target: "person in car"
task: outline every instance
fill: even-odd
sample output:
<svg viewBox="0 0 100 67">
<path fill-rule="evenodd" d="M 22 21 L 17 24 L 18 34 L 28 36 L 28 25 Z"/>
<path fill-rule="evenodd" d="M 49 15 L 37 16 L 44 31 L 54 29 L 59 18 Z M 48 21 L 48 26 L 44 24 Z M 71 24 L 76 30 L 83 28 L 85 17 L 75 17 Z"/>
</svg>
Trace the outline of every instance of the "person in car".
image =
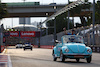
<svg viewBox="0 0 100 67">
<path fill-rule="evenodd" d="M 73 31 L 71 33 L 67 33 L 65 26 L 63 29 L 65 34 L 66 35 L 75 35 L 75 30 L 71 30 Z"/>
</svg>

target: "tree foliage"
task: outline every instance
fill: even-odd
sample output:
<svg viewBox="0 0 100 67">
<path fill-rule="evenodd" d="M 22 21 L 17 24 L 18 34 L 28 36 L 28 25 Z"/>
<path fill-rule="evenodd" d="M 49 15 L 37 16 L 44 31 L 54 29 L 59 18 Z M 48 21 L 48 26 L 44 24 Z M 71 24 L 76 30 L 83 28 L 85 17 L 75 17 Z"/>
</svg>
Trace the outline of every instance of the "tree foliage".
<svg viewBox="0 0 100 67">
<path fill-rule="evenodd" d="M 95 4 L 95 24 L 100 24 L 100 1 L 96 1 L 98 2 Z M 92 13 L 90 13 L 88 17 L 87 15 L 87 25 L 93 24 L 92 23 Z M 92 7 L 92 6 L 91 5 L 91 7 Z"/>
<path fill-rule="evenodd" d="M 92 12 L 88 13 L 82 15 L 81 12 L 82 14 L 82 10 L 84 10 L 84 13 L 87 11 L 85 11 L 86 9 L 90 10 L 91 7 L 93 7 L 91 2 L 88 2 L 88 0 L 85 0 L 85 3 L 83 4 L 81 4 L 75 7 L 70 10 L 70 15 L 71 17 L 75 17 L 75 15 L 78 15 L 80 17 L 81 23 L 82 26 L 87 25 L 93 24 L 92 23 Z M 57 32 L 59 32 L 63 31 L 63 27 L 66 27 L 67 29 L 67 23 L 68 21 L 67 16 L 67 12 L 64 13 L 56 17 L 56 27 L 57 29 L 56 28 Z M 96 5 L 95 8 L 96 9 L 95 14 L 95 24 L 100 24 L 100 1 L 96 1 L 98 2 L 94 5 Z M 47 26 L 50 27 L 50 26 L 54 26 L 54 22 L 55 20 L 51 20 L 47 22 Z M 54 30 L 50 28 L 49 31 L 49 33 L 53 33 L 54 31 Z M 71 22 L 69 27 L 70 27 L 71 30 L 72 24 Z M 72 3 L 71 1 L 70 3 Z M 71 21 L 71 20 L 70 19 L 70 21 Z"/>
<path fill-rule="evenodd" d="M 96 24 L 100 24 L 100 1 L 97 1 L 96 5 L 95 8 L 96 6 L 95 17 L 95 22 Z"/>
<path fill-rule="evenodd" d="M 84 25 L 84 23 L 89 22 L 91 22 L 90 18 L 91 19 L 92 18 L 87 17 L 88 21 L 85 20 L 84 16 L 87 16 L 87 14 L 86 15 L 81 15 L 82 9 L 90 9 L 91 5 L 91 3 L 86 0 L 84 1 L 89 3 L 83 4 L 79 5 L 71 9 L 70 10 L 70 16 L 73 17 L 76 15 L 80 15 L 78 16 L 81 17 L 81 24 Z M 67 12 L 64 13 L 56 17 L 56 29 L 57 33 L 63 31 L 63 29 L 65 26 L 67 30 L 67 23 L 68 21 L 67 16 Z M 55 19 L 48 21 L 46 25 L 49 27 L 54 26 L 54 23 Z M 53 34 L 54 30 L 51 28 L 49 28 L 49 34 Z M 71 20 L 70 21 L 70 25 L 69 23 L 70 27 L 69 25 L 70 29 L 73 27 L 73 24 Z M 91 16 L 91 14 L 88 14 L 89 15 Z M 70 3 L 72 3 L 71 1 Z M 90 23 L 88 23 L 88 24 L 89 24 Z"/>
<path fill-rule="evenodd" d="M 56 19 L 51 20 L 46 23 L 46 24 L 49 29 L 47 30 L 49 30 L 49 34 L 53 34 L 54 30 L 53 26 L 54 28 L 54 22 L 56 22 L 56 31 L 57 33 L 63 31 L 63 29 L 65 26 L 67 30 L 67 24 L 68 20 L 67 17 L 67 13 L 66 12 L 62 14 L 57 16 Z M 71 29 L 73 25 L 72 24 L 71 19 L 69 24 L 70 26 L 69 25 L 70 29 Z"/>
<path fill-rule="evenodd" d="M 0 19 L 4 18 L 8 16 L 7 7 L 8 6 L 4 3 L 0 3 Z"/>
<path fill-rule="evenodd" d="M 85 9 L 88 9 L 89 10 L 91 6 L 91 2 L 88 2 L 88 0 L 85 0 L 85 3 L 83 4 L 81 4 L 70 10 L 70 15 L 73 17 L 78 15 L 80 18 L 82 27 L 84 24 L 88 25 L 86 24 L 90 24 L 90 18 L 91 20 L 90 16 L 91 18 L 91 13 L 82 15 L 82 11 L 83 9 L 85 14 Z M 72 3 L 72 2 L 71 1 L 71 3 Z M 88 19 L 85 19 L 86 18 Z"/>
</svg>

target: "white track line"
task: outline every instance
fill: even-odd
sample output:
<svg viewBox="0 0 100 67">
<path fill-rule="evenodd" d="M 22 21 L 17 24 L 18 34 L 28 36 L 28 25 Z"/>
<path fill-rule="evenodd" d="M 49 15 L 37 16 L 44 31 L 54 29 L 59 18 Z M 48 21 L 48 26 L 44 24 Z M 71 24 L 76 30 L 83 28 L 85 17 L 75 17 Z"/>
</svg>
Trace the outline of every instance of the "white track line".
<svg viewBox="0 0 100 67">
<path fill-rule="evenodd" d="M 5 50 L 1 53 L 1 55 L 5 55 L 4 54 L 7 49 L 3 49 Z"/>
<path fill-rule="evenodd" d="M 11 59 L 8 51 L 8 62 L 7 67 L 12 67 L 12 64 Z"/>
<path fill-rule="evenodd" d="M 9 53 L 8 54 L 8 62 L 0 62 L 1 63 L 7 63 L 7 67 L 12 67 L 11 59 Z M 4 55 L 4 54 L 7 49 L 3 49 L 5 50 L 0 54 L 1 56 Z"/>
</svg>

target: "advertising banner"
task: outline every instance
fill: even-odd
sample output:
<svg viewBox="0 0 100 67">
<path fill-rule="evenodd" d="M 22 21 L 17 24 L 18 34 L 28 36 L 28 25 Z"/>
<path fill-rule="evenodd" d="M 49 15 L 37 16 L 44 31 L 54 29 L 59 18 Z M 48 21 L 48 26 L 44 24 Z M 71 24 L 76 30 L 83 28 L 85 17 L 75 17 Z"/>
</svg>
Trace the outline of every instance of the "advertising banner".
<svg viewBox="0 0 100 67">
<path fill-rule="evenodd" d="M 35 31 L 21 31 L 20 34 L 21 32 L 20 36 L 23 37 L 35 37 Z"/>
<path fill-rule="evenodd" d="M 10 35 L 10 33 L 8 32 L 4 32 L 4 35 L 5 37 Z"/>
<path fill-rule="evenodd" d="M 40 37 L 40 32 L 38 31 L 35 32 L 35 37 Z"/>
<path fill-rule="evenodd" d="M 3 38 L 3 42 L 4 44 L 6 40 L 4 36 Z"/>
<path fill-rule="evenodd" d="M 12 37 L 40 37 L 40 32 L 38 31 L 8 31 L 10 32 L 5 32 L 4 35 L 5 37 L 9 36 Z"/>
<path fill-rule="evenodd" d="M 15 37 L 19 37 L 19 31 L 10 31 L 10 36 Z"/>
</svg>

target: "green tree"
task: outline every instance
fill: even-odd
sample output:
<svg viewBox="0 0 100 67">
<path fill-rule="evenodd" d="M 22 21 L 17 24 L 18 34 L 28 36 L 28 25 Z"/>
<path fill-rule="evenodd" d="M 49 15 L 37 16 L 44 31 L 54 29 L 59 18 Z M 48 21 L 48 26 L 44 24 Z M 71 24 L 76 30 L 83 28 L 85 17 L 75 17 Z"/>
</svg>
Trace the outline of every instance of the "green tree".
<svg viewBox="0 0 100 67">
<path fill-rule="evenodd" d="M 91 5 L 91 2 L 88 2 L 88 0 L 85 0 L 85 3 L 83 4 L 81 4 L 70 10 L 70 15 L 73 17 L 77 16 L 80 17 L 82 27 L 84 24 L 89 24 L 88 21 L 87 21 L 89 19 L 91 19 L 88 17 L 91 17 L 90 13 L 87 13 L 85 10 L 86 9 L 90 9 Z M 85 11 L 83 13 L 82 10 L 83 10 Z M 88 19 L 86 20 L 85 18 L 86 18 Z M 72 2 L 71 1 L 71 3 L 72 3 Z"/>
<path fill-rule="evenodd" d="M 100 1 L 97 1 L 97 3 L 95 7 L 96 7 L 95 16 L 95 22 L 96 24 L 100 24 Z"/>
<path fill-rule="evenodd" d="M 72 17 L 79 16 L 81 21 L 81 25 L 87 24 L 85 25 L 90 24 L 92 16 L 91 13 L 84 14 L 82 13 L 82 9 L 90 9 L 91 5 L 90 1 L 89 3 L 88 0 L 85 0 L 86 3 L 84 4 L 79 5 L 74 8 L 70 9 L 70 16 Z M 67 23 L 68 21 L 67 16 L 67 12 L 64 13 L 56 17 L 56 28 L 57 33 L 63 31 L 63 29 L 65 26 L 67 30 Z M 50 26 L 54 26 L 54 22 L 55 20 L 51 20 L 47 22 L 47 26 L 50 27 Z M 50 28 L 49 30 L 49 34 L 51 34 L 55 31 L 54 30 Z M 70 29 L 73 27 L 73 24 L 71 20 L 70 21 L 70 25 L 69 23 L 70 27 L 69 25 Z M 85 19 L 86 17 L 87 19 L 88 20 Z M 72 3 L 71 1 L 70 3 Z M 84 13 L 85 13 L 85 12 L 84 11 Z"/>
<path fill-rule="evenodd" d="M 47 22 L 46 24 L 49 29 L 48 30 L 49 34 L 53 34 L 54 30 L 54 29 L 53 26 L 54 28 L 54 23 L 56 20 L 56 31 L 57 33 L 63 31 L 63 29 L 65 26 L 67 30 L 67 24 L 68 20 L 67 17 L 67 13 L 66 12 L 62 14 L 57 16 L 55 21 L 55 19 L 54 19 Z M 69 24 L 70 26 L 69 25 L 70 29 L 71 29 L 73 25 L 72 26 L 72 22 L 71 19 Z"/>
<path fill-rule="evenodd" d="M 95 13 L 95 24 L 100 24 L 100 1 L 97 1 L 96 5 L 95 3 L 95 10 L 96 8 Z M 88 17 L 87 15 L 87 25 L 93 24 L 92 23 L 92 13 L 90 13 Z"/>
<path fill-rule="evenodd" d="M 8 6 L 4 3 L 0 3 L 0 19 L 2 19 L 8 16 L 7 7 Z"/>
</svg>

